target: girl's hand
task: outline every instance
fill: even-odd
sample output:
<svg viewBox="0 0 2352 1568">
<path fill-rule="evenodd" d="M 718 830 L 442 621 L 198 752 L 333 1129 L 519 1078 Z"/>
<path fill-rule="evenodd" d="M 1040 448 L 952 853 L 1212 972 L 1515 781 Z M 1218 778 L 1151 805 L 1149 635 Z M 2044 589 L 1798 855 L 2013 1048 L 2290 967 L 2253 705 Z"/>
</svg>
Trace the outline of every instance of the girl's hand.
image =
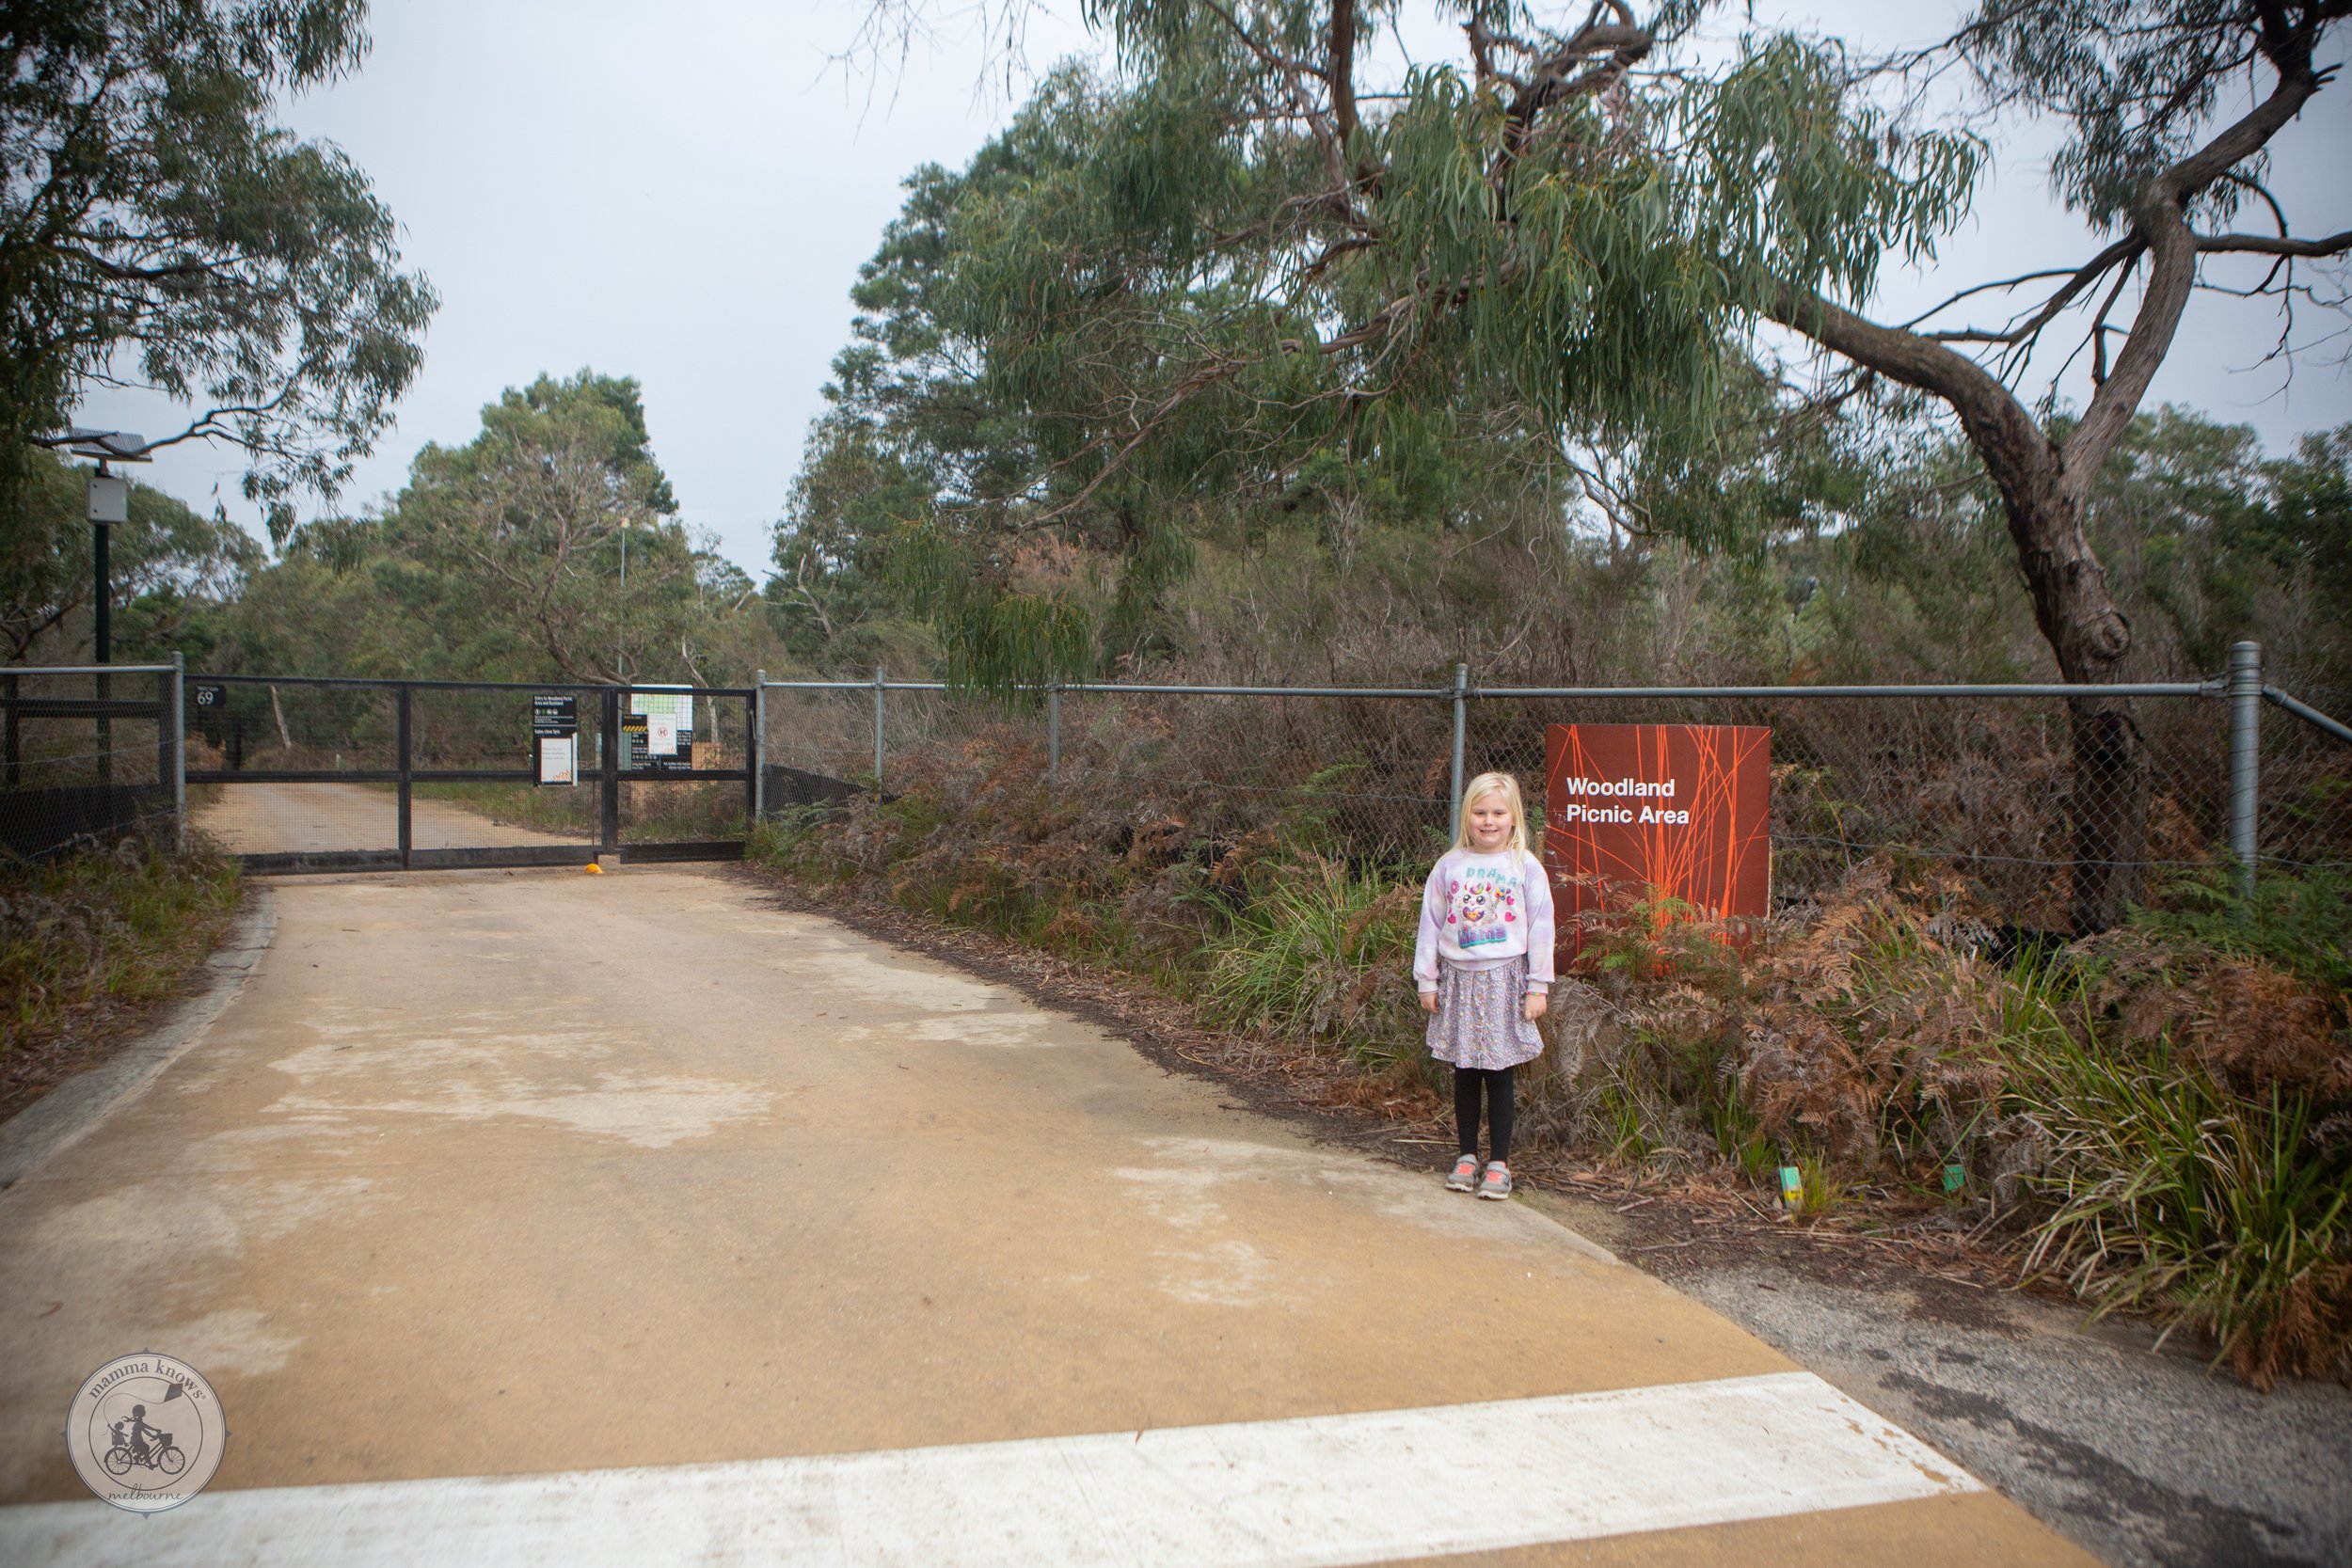
<svg viewBox="0 0 2352 1568">
<path fill-rule="evenodd" d="M 1523 1010 L 1525 1019 L 1530 1022 L 1539 1021 L 1548 1012 L 1548 993 L 1531 990 L 1525 995 Z"/>
<path fill-rule="evenodd" d="M 1437 1012 L 1438 1002 L 1438 992 L 1430 991 L 1420 992 L 1420 1002 L 1422 1011 L 1433 1014 Z"/>
</svg>

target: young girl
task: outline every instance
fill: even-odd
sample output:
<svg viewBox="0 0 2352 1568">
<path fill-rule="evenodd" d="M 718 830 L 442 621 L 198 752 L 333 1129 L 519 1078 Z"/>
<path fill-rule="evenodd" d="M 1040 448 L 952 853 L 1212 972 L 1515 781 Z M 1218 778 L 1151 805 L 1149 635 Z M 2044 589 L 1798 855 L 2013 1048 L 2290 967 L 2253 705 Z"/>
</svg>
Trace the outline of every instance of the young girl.
<svg viewBox="0 0 2352 1568">
<path fill-rule="evenodd" d="M 1465 791 L 1455 846 L 1436 863 L 1425 885 L 1414 968 L 1422 1007 L 1433 1015 L 1425 1038 L 1434 1056 L 1454 1066 L 1459 1157 L 1446 1181 L 1450 1188 L 1494 1199 L 1507 1198 L 1513 1187 L 1507 1162 L 1514 1115 L 1514 1070 L 1541 1053 L 1542 1041 L 1534 1022 L 1545 1013 L 1553 978 L 1554 912 L 1547 874 L 1528 846 L 1521 794 L 1513 776 L 1491 771 L 1475 778 Z M 1492 1156 L 1482 1171 L 1476 1153 L 1482 1095 L 1486 1103 Z"/>
</svg>

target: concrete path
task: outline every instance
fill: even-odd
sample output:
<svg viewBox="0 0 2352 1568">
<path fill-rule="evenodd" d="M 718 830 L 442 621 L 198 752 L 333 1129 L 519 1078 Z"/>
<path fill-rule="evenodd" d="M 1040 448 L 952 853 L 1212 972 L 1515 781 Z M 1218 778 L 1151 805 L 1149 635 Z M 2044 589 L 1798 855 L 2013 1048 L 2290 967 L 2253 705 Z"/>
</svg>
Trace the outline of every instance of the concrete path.
<svg viewBox="0 0 2352 1568">
<path fill-rule="evenodd" d="M 215 836 L 228 851 L 242 853 L 279 853 L 397 848 L 398 835 L 396 798 L 390 785 L 326 784 L 243 784 L 203 786 L 216 796 L 191 813 L 193 825 Z M 592 825 L 571 838 L 492 819 L 489 816 L 418 793 L 411 801 L 412 847 L 421 849 L 591 843 L 596 835 Z"/>
<path fill-rule="evenodd" d="M 1222 1103 L 1215 1085 L 1168 1075 L 1090 1027 L 819 919 L 768 910 L 749 883 L 690 870 L 446 874 L 280 882 L 278 940 L 206 1037 L 86 1135 L 0 1196 L 0 1561 L 307 1561 L 1376 1562 L 1479 1551 L 1497 1562 L 2087 1562 L 2020 1510 L 1747 1334 L 1520 1204 L 1484 1204 Z M 145 1521 L 83 1499 L 56 1433 L 70 1397 L 91 1368 L 142 1347 L 185 1358 L 215 1384 L 232 1437 L 211 1491 Z"/>
</svg>

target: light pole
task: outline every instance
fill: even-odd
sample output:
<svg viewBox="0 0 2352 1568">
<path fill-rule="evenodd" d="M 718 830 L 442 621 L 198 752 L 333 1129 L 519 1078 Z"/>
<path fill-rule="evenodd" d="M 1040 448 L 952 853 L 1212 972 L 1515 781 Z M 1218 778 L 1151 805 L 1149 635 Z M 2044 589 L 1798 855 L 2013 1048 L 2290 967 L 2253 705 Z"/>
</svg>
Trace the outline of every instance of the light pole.
<svg viewBox="0 0 2352 1568">
<path fill-rule="evenodd" d="M 619 610 L 616 627 L 616 679 L 626 683 L 626 628 L 628 546 L 633 519 L 626 517 L 621 522 L 620 536 Z"/>
<path fill-rule="evenodd" d="M 87 479 L 87 515 L 92 529 L 94 663 L 111 663 L 111 615 L 110 526 L 127 522 L 128 481 L 113 473 L 108 464 L 151 462 L 145 438 L 137 433 L 73 428 L 67 434 L 73 455 L 96 458 L 99 467 Z"/>
<path fill-rule="evenodd" d="M 74 428 L 68 432 L 70 450 L 76 455 L 96 458 L 99 467 L 87 475 L 86 513 L 92 529 L 94 664 L 111 663 L 111 609 L 110 527 L 127 521 L 128 481 L 110 471 L 109 463 L 151 462 L 144 437 L 136 433 Z M 111 784 L 111 723 L 104 705 L 111 696 L 111 678 L 102 673 L 94 677 L 94 694 L 100 706 L 96 718 L 96 771 L 101 785 Z"/>
</svg>

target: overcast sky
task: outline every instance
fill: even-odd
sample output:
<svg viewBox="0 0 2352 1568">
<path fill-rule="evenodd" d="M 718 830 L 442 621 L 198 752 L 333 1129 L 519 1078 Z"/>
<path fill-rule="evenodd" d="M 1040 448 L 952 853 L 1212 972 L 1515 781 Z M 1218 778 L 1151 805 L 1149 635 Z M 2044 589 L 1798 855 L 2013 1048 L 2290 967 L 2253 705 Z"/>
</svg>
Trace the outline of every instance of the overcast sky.
<svg viewBox="0 0 2352 1568">
<path fill-rule="evenodd" d="M 587 367 L 641 381 L 655 446 L 690 524 L 715 531 L 726 555 L 756 576 L 850 312 L 846 293 L 900 201 L 899 181 L 920 162 L 962 163 L 1013 111 L 1001 85 L 983 90 L 980 40 L 950 36 L 877 80 L 827 66 L 853 37 L 861 11 L 850 0 L 765 6 L 743 0 L 378 0 L 371 24 L 374 47 L 359 74 L 287 105 L 291 127 L 339 143 L 368 173 L 403 227 L 405 261 L 426 271 L 442 296 L 421 374 L 341 504 L 351 510 L 398 488 L 421 443 L 463 444 L 502 388 Z M 2254 425 L 2274 451 L 2302 433 L 2352 420 L 2342 338 L 2308 358 L 2286 387 L 2278 364 L 2259 365 L 2278 328 L 2266 308 L 2200 296 L 2153 394 Z M 1947 242 L 1933 274 L 1889 277 L 1876 312 L 1896 320 L 1966 281 L 2082 259 L 2094 246 L 2041 192 L 2042 138 L 2019 132 L 1970 226 Z M 2352 144 L 2352 89 L 2340 82 L 2281 139 L 2274 183 L 2302 233 L 2329 233 L 2352 224 L 2342 160 Z M 169 451 L 141 476 L 203 509 L 218 499 L 249 526 L 236 451 L 188 446 Z M 1798 17 L 1867 50 L 1920 40 L 1888 32 L 1890 11 L 1921 27 L 1946 7 L 1764 2 L 1758 15 Z M 1066 0 L 1029 28 L 1031 62 L 1096 50 Z M 155 401 L 117 395 L 87 405 L 83 421 L 161 433 L 176 423 Z M 1410 40 L 1415 54 L 1444 54 L 1452 40 L 1435 33 Z"/>
</svg>

